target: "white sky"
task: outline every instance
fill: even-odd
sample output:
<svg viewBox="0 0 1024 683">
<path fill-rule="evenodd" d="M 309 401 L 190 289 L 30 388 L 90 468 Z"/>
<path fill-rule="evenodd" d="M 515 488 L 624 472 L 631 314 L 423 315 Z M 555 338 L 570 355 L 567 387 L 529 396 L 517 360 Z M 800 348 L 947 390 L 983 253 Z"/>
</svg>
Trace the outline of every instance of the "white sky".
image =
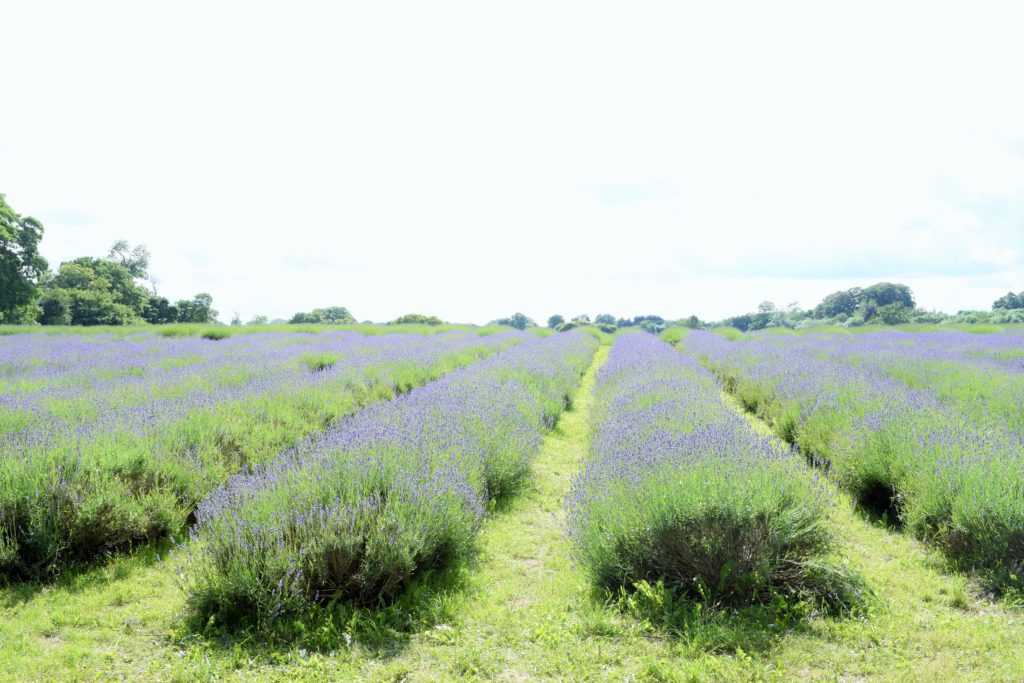
<svg viewBox="0 0 1024 683">
<path fill-rule="evenodd" d="M 753 310 L 761 299 L 811 306 L 835 289 L 887 279 L 909 283 L 926 309 L 988 308 L 995 297 L 1024 285 L 1024 3 L 835 3 L 361 2 L 49 3 L 28 0 L 1 8 L 0 188 L 16 211 L 42 219 L 47 229 L 41 249 L 53 266 L 79 255 L 103 255 L 117 237 L 148 244 L 161 294 L 176 299 L 208 290 L 222 315 L 282 317 L 318 306 L 345 305 L 360 319 L 386 320 L 413 310 L 457 321 L 482 322 L 520 310 L 542 322 L 552 313 L 721 317 Z"/>
</svg>

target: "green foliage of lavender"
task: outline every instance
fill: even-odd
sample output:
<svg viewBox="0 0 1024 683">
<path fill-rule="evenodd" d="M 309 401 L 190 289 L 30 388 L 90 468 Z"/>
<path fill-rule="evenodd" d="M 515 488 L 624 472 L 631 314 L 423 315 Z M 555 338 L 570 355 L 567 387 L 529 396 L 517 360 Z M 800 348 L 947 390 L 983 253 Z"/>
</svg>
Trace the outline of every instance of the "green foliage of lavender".
<svg viewBox="0 0 1024 683">
<path fill-rule="evenodd" d="M 727 604 L 767 602 L 780 596 L 841 609 L 856 602 L 857 580 L 826 564 L 835 542 L 825 523 L 826 496 L 805 464 L 769 439 L 756 435 L 746 420 L 722 402 L 715 379 L 695 361 L 647 334 L 620 335 L 598 375 L 590 456 L 581 475 L 574 482 L 569 505 L 569 527 L 576 555 L 597 584 L 610 588 L 659 581 L 692 598 Z"/>
<path fill-rule="evenodd" d="M 371 406 L 282 454 L 271 462 L 233 477 L 199 505 L 185 584 L 192 611 L 199 621 L 231 627 L 242 624 L 265 624 L 283 614 L 300 612 L 314 604 L 342 600 L 372 605 L 398 596 L 413 578 L 429 570 L 441 570 L 467 555 L 489 502 L 507 495 L 522 483 L 542 436 L 569 402 L 598 344 L 590 334 L 574 333 L 542 339 L 535 337 L 493 357 L 414 390 L 396 400 Z"/>
<path fill-rule="evenodd" d="M 996 589 L 1019 589 L 1024 563 L 1024 424 L 1019 409 L 1024 403 L 1024 375 L 1020 352 L 1024 338 L 1015 330 L 981 336 L 956 331 L 921 333 L 891 331 L 849 336 L 814 335 L 749 339 L 739 344 L 699 333 L 688 335 L 683 345 L 705 358 L 744 406 L 772 423 L 778 433 L 821 464 L 867 508 L 905 526 L 910 532 L 939 546 L 956 566 L 983 574 Z"/>
<path fill-rule="evenodd" d="M 1 338 L 0 403 L 0 577 L 51 575 L 68 562 L 90 559 L 122 546 L 182 532 L 199 499 L 247 464 L 260 462 L 362 406 L 404 392 L 519 341 L 519 332 L 488 337 L 458 332 L 426 336 L 396 334 L 376 337 L 343 332 L 308 335 L 273 333 L 232 337 L 217 342 L 195 337 L 165 339 L 154 335 L 109 336 L 15 335 Z"/>
</svg>

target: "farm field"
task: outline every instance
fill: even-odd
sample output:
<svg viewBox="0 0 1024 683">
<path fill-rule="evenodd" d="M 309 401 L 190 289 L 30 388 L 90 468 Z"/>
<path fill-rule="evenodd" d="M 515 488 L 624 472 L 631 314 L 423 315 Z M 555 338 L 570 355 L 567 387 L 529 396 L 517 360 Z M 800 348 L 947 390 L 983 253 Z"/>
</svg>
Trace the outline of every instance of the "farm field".
<svg viewBox="0 0 1024 683">
<path fill-rule="evenodd" d="M 504 329 L 354 328 L 342 331 L 289 328 L 207 339 L 200 328 L 169 328 L 166 335 L 138 331 L 0 335 L 0 679 L 7 680 L 780 680 L 1017 680 L 1024 679 L 1022 586 L 1024 567 L 1024 333 L 892 330 L 857 333 L 745 334 L 671 330 L 662 335 L 575 330 L 546 336 Z"/>
</svg>

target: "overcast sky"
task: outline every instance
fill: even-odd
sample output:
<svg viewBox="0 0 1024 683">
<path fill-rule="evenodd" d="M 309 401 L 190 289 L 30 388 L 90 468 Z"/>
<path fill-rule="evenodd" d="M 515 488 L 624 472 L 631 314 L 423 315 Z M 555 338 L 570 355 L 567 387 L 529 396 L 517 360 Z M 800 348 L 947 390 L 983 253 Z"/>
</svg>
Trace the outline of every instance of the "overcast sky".
<svg viewBox="0 0 1024 683">
<path fill-rule="evenodd" d="M 0 189 L 15 210 L 41 219 L 47 229 L 41 249 L 53 266 L 79 255 L 103 255 L 117 237 L 148 245 L 160 293 L 173 299 L 208 291 L 225 321 L 234 313 L 283 317 L 318 306 L 346 305 L 358 319 L 386 320 L 413 310 L 456 321 L 481 322 L 520 310 L 541 321 L 552 313 L 721 317 L 752 310 L 764 299 L 810 307 L 831 290 L 887 279 L 910 283 L 921 306 L 932 309 L 986 308 L 1006 290 L 1024 290 L 1024 33 L 1024 4 L 868 2 L 831 3 L 364 2 L 24 3 L 4 3 L 0 44 Z"/>
</svg>

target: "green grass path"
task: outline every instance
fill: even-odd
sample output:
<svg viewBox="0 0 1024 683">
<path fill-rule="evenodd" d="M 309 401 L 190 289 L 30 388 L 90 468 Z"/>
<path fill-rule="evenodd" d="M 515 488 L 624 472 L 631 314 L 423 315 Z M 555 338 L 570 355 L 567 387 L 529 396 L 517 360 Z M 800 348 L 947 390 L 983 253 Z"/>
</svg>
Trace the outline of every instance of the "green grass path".
<svg viewBox="0 0 1024 683">
<path fill-rule="evenodd" d="M 582 671 L 592 670 L 597 645 L 581 649 L 582 619 L 588 614 L 589 594 L 584 576 L 572 566 L 564 530 L 564 499 L 586 450 L 595 370 L 606 359 L 609 347 L 600 347 L 577 392 L 572 409 L 564 412 L 555 428 L 547 435 L 534 462 L 528 487 L 513 499 L 507 508 L 488 518 L 482 531 L 479 557 L 467 573 L 467 588 L 450 611 L 458 618 L 415 636 L 407 651 L 377 674 L 381 679 L 426 681 L 475 679 L 519 681 L 547 678 L 575 679 Z"/>
</svg>

